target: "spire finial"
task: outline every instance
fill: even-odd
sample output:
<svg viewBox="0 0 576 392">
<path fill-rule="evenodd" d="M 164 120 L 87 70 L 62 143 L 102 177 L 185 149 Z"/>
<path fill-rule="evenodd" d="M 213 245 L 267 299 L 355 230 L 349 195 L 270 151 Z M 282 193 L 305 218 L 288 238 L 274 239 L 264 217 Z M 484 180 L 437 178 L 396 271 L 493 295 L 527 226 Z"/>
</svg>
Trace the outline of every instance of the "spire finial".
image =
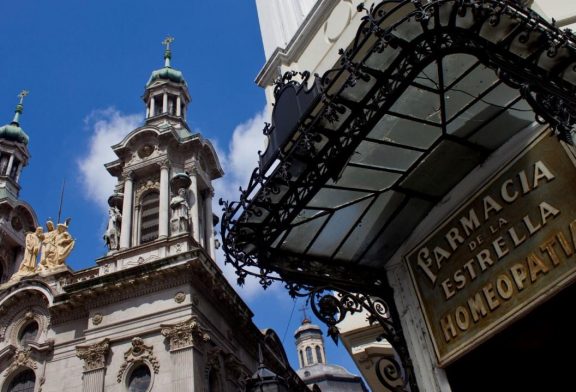
<svg viewBox="0 0 576 392">
<path fill-rule="evenodd" d="M 303 317 L 302 324 L 309 323 L 310 323 L 310 319 L 308 317 L 306 312 L 307 308 L 306 304 L 305 306 L 304 304 L 299 310 L 303 312 Z"/>
<path fill-rule="evenodd" d="M 19 125 L 19 121 L 20 115 L 23 111 L 23 101 L 25 97 L 29 94 L 29 91 L 25 90 L 23 90 L 18 94 L 19 102 L 16 106 L 14 118 L 12 122 L 14 124 Z"/>
<path fill-rule="evenodd" d="M 167 36 L 162 42 L 163 45 L 165 45 L 164 60 L 165 58 L 165 67 L 170 67 L 171 53 L 170 44 L 174 41 L 174 37 L 170 36 Z"/>
</svg>

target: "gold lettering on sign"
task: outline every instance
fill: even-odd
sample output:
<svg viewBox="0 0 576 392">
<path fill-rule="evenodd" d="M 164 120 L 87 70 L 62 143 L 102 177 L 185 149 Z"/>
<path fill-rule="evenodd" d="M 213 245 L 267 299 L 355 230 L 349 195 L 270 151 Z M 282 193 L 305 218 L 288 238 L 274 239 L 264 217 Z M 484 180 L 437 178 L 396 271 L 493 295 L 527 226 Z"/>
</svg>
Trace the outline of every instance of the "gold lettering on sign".
<svg viewBox="0 0 576 392">
<path fill-rule="evenodd" d="M 528 148 L 447 220 L 419 246 L 406 256 L 407 262 L 436 351 L 440 364 L 446 364 L 484 340 L 541 301 L 541 297 L 551 295 L 576 278 L 576 205 L 569 197 L 576 192 L 576 168 L 559 143 L 551 138 L 542 138 Z"/>
</svg>

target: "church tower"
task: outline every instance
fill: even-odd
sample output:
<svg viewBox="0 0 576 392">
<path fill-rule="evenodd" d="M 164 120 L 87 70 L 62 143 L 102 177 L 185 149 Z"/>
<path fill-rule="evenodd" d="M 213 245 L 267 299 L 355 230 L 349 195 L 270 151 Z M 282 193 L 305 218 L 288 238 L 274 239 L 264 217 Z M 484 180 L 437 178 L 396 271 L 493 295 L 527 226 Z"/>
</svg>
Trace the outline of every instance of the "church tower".
<svg viewBox="0 0 576 392">
<path fill-rule="evenodd" d="M 325 356 L 324 343 L 321 329 L 316 325 L 312 324 L 310 320 L 306 317 L 305 317 L 300 327 L 295 331 L 296 347 L 298 353 L 299 367 L 302 368 L 319 364 L 325 363 Z"/>
<path fill-rule="evenodd" d="M 310 319 L 305 316 L 301 324 L 294 333 L 296 348 L 298 355 L 299 367 L 297 373 L 311 391 L 316 385 L 321 391 L 342 392 L 368 392 L 361 378 L 352 374 L 344 368 L 340 366 L 327 363 L 322 332 L 319 326 L 311 323 Z"/>
<path fill-rule="evenodd" d="M 212 181 L 224 175 L 216 154 L 209 140 L 191 131 L 186 121 L 186 112 L 190 99 L 186 82 L 181 72 L 171 67 L 171 39 L 163 41 L 166 48 L 163 67 L 153 72 L 145 87 L 143 98 L 147 110 L 143 126 L 126 131 L 126 136 L 112 148 L 118 158 L 104 167 L 118 180 L 109 199 L 109 221 L 104 236 L 109 251 L 93 265 L 77 272 L 65 267 L 65 259 L 75 243 L 64 224 L 47 225 L 47 232 L 35 227 L 36 219 L 31 209 L 18 200 L 18 174 L 28 160 L 27 137 L 19 125 L 23 93 L 13 122 L 0 129 L 0 159 L 2 163 L 0 203 L 2 240 L 0 247 L 1 265 L 9 279 L 0 286 L 0 391 L 41 390 L 45 392 L 73 391 L 93 392 L 116 391 L 197 391 L 214 392 L 259 391 L 263 385 L 278 382 L 292 392 L 305 392 L 306 386 L 290 366 L 279 336 L 270 329 L 260 330 L 252 321 L 253 313 L 230 284 L 214 260 L 214 218 L 211 207 L 213 194 Z M 15 260 L 20 262 L 14 275 Z M 20 229 L 13 228 L 19 218 Z M 271 380 L 270 373 L 279 376 Z"/>
<path fill-rule="evenodd" d="M 28 95 L 28 91 L 22 91 L 18 96 L 20 101 L 16 106 L 14 118 L 11 123 L 0 127 L 0 266 L 0 284 L 8 280 L 18 268 L 17 262 L 22 258 L 26 232 L 34 231 L 37 224 L 37 219 L 33 210 L 29 205 L 18 198 L 20 189 L 19 181 L 22 170 L 27 164 L 30 157 L 28 147 L 29 137 L 20 126 L 20 117 L 23 111 L 23 100 Z"/>
<path fill-rule="evenodd" d="M 166 48 L 164 54 L 164 67 L 153 71 L 146 85 L 143 100 L 146 106 L 146 118 L 143 126 L 130 132 L 122 141 L 112 147 L 119 159 L 106 165 L 107 170 L 118 179 L 115 192 L 109 199 L 110 211 L 110 221 L 105 236 L 109 249 L 109 254 L 139 249 L 145 252 L 138 257 L 146 258 L 151 256 L 150 250 L 155 257 L 165 257 L 177 249 L 183 252 L 199 245 L 214 260 L 214 238 L 212 205 L 213 189 L 211 182 L 224 174 L 211 143 L 197 133 L 192 133 L 186 122 L 187 107 L 191 100 L 183 73 L 171 66 L 171 44 L 174 38 L 168 37 L 163 42 Z"/>
</svg>

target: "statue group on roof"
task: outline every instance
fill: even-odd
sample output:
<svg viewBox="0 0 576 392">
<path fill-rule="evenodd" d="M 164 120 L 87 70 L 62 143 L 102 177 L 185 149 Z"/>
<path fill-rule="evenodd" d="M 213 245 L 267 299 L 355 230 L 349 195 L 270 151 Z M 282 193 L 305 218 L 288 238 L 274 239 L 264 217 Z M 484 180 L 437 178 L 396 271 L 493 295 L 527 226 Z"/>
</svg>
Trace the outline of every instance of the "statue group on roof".
<svg viewBox="0 0 576 392">
<path fill-rule="evenodd" d="M 69 233 L 67 223 L 58 223 L 55 228 L 53 221 L 49 220 L 45 223 L 47 231 L 45 233 L 42 227 L 37 227 L 35 231 L 27 233 L 25 243 L 24 255 L 18 270 L 13 277 L 20 277 L 42 271 L 50 271 L 56 269 L 65 265 L 65 261 L 74 247 L 75 241 Z"/>
</svg>

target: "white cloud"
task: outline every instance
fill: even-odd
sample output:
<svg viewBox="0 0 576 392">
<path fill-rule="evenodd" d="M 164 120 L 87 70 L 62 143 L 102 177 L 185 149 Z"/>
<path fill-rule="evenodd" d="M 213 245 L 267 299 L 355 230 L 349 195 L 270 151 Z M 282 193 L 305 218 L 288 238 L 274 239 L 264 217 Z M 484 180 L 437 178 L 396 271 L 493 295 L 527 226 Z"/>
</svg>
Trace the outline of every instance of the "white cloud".
<svg viewBox="0 0 576 392">
<path fill-rule="evenodd" d="M 89 149 L 86 155 L 77 162 L 80 172 L 80 180 L 84 188 L 85 197 L 97 203 L 97 205 L 105 211 L 107 210 L 107 199 L 113 192 L 116 179 L 107 172 L 103 165 L 118 159 L 110 147 L 119 142 L 130 132 L 142 123 L 143 118 L 141 114 L 124 115 L 112 107 L 104 110 L 95 110 L 84 119 L 86 126 L 92 133 L 89 142 Z"/>
<path fill-rule="evenodd" d="M 96 203 L 103 211 L 107 211 L 107 199 L 112 194 L 116 180 L 105 170 L 104 165 L 117 159 L 110 146 L 119 142 L 131 131 L 141 125 L 144 117 L 140 114 L 125 115 L 113 108 L 102 110 L 96 110 L 85 118 L 86 126 L 92 133 L 89 143 L 89 149 L 85 157 L 79 160 L 80 180 L 84 188 L 84 194 L 86 198 Z M 239 187 L 246 188 L 253 170 L 258 166 L 258 151 L 264 151 L 266 138 L 262 133 L 265 123 L 270 117 L 265 108 L 248 120 L 235 127 L 230 142 L 223 149 L 218 140 L 211 140 L 218 155 L 225 174 L 223 178 L 214 182 L 215 194 L 213 205 L 213 212 L 221 216 L 221 207 L 217 204 L 220 198 L 231 201 L 240 199 Z M 262 294 L 263 290 L 256 278 L 248 278 L 242 288 L 237 285 L 237 277 L 232 266 L 224 263 L 225 257 L 220 247 L 216 255 L 217 262 L 228 280 L 244 299 L 252 298 L 256 295 Z M 281 285 L 275 284 L 267 290 L 274 290 Z"/>
<path fill-rule="evenodd" d="M 222 150 L 218 141 L 211 140 L 217 152 L 226 175 L 223 178 L 213 183 L 215 190 L 215 196 L 213 206 L 214 211 L 217 215 L 221 215 L 221 207 L 217 204 L 220 198 L 230 201 L 237 201 L 240 195 L 239 188 L 246 189 L 252 172 L 258 165 L 258 151 L 265 151 L 266 138 L 262 132 L 266 121 L 269 121 L 270 116 L 266 108 L 245 122 L 240 124 L 235 128 L 230 142 L 226 151 Z M 220 248 L 217 253 L 217 261 L 229 282 L 233 285 L 244 299 L 248 299 L 263 293 L 263 288 L 255 277 L 247 277 L 245 284 L 239 289 L 237 285 L 237 276 L 231 265 L 224 265 L 224 255 Z M 274 291 L 281 285 L 275 284 L 267 290 Z"/>
</svg>

